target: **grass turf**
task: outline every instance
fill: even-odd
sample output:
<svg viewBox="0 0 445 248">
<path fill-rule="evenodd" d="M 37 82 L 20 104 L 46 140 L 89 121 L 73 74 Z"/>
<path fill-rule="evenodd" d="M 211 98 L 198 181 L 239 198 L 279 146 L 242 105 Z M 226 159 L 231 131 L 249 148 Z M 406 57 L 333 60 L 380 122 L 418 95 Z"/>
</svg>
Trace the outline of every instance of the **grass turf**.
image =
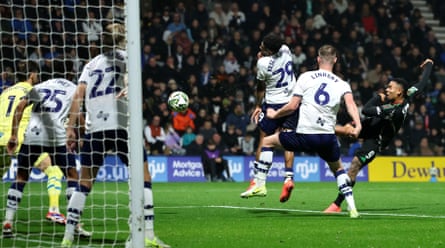
<svg viewBox="0 0 445 248">
<path fill-rule="evenodd" d="M 282 183 L 268 183 L 268 197 L 261 198 L 241 199 L 238 195 L 247 187 L 247 183 L 157 183 L 153 184 L 155 204 L 155 229 L 158 236 L 173 247 L 188 248 L 213 247 L 350 247 L 445 247 L 445 183 L 369 183 L 359 182 L 354 189 L 357 207 L 362 217 L 358 219 L 350 219 L 347 213 L 326 215 L 321 212 L 334 200 L 337 192 L 335 182 L 330 183 L 296 183 L 296 187 L 289 202 L 283 204 L 278 201 Z M 85 229 L 93 231 L 93 237 L 89 239 L 75 239 L 76 247 L 124 247 L 125 241 L 129 234 L 127 221 L 128 209 L 128 183 L 96 183 L 88 199 L 82 219 Z M 16 237 L 12 239 L 0 239 L 0 247 L 57 247 L 63 236 L 64 227 L 50 223 L 44 219 L 47 209 L 47 198 L 45 194 L 45 183 L 32 183 L 27 185 L 17 216 L 17 220 L 14 226 Z M 9 182 L 2 185 L 3 196 L 6 196 Z M 61 197 L 61 209 L 65 212 L 66 202 Z M 3 216 L 5 205 L 5 198 L 0 204 Z"/>
</svg>

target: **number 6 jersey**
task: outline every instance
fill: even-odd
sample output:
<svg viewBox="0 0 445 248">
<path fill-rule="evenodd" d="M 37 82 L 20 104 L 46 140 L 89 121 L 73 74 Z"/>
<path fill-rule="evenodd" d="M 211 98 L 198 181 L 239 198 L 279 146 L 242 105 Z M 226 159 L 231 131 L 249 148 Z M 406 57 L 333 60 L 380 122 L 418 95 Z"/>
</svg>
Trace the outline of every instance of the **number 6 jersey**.
<svg viewBox="0 0 445 248">
<path fill-rule="evenodd" d="M 64 146 L 66 143 L 66 133 L 64 125 L 67 116 L 71 105 L 72 99 L 76 90 L 76 85 L 70 81 L 62 78 L 58 78 L 56 79 L 51 79 L 34 86 L 34 87 L 27 95 L 28 102 L 33 104 L 31 115 L 25 134 L 24 144 L 46 146 Z"/>
<path fill-rule="evenodd" d="M 300 96 L 302 97 L 300 109 L 299 121 L 297 127 L 297 133 L 312 134 L 331 134 L 335 133 L 336 117 L 343 95 L 351 91 L 350 85 L 331 72 L 319 69 L 321 70 L 309 71 L 300 75 L 294 88 L 293 95 Z"/>
</svg>

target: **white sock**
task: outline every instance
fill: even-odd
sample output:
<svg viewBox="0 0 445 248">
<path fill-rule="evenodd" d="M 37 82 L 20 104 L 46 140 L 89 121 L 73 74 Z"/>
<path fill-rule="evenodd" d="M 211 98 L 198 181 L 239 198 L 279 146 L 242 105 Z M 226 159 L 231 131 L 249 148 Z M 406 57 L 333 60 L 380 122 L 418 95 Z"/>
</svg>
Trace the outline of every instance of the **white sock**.
<svg viewBox="0 0 445 248">
<path fill-rule="evenodd" d="M 66 196 L 68 201 L 70 200 L 72 196 L 76 189 L 76 187 L 68 187 L 66 190 Z"/>
<path fill-rule="evenodd" d="M 69 202 L 68 206 L 67 217 L 67 221 L 65 229 L 64 239 L 73 240 L 74 236 L 74 232 L 75 228 L 79 222 L 82 211 L 83 211 L 86 199 L 86 194 L 77 191 L 75 192 L 74 192 Z"/>
<path fill-rule="evenodd" d="M 258 186 L 262 186 L 265 185 L 266 181 L 267 175 L 272 164 L 273 156 L 273 150 L 270 148 L 265 148 L 263 147 L 260 154 L 259 159 L 259 160 L 256 164 L 256 168 L 257 172 L 255 176 L 255 179 Z"/>
<path fill-rule="evenodd" d="M 145 183 L 144 192 L 144 208 L 145 228 L 145 238 L 152 240 L 153 240 L 155 236 L 154 233 L 154 212 L 153 199 L 153 195 L 151 187 L 151 184 L 147 185 L 147 183 Z"/>
<path fill-rule="evenodd" d="M 344 171 L 345 170 L 341 170 L 336 173 L 337 179 L 337 184 L 340 192 L 344 195 L 350 210 L 356 210 L 355 201 L 354 201 L 352 188 L 350 185 L 350 181 L 351 181 L 349 177 Z"/>
<path fill-rule="evenodd" d="M 286 171 L 285 174 L 285 178 L 284 182 L 286 182 L 290 180 L 293 180 L 294 173 L 289 171 Z"/>
<path fill-rule="evenodd" d="M 22 192 L 16 189 L 11 188 L 8 190 L 7 199 L 5 216 L 5 220 L 8 221 L 12 222 L 14 218 L 15 214 L 17 210 L 22 197 Z"/>
</svg>

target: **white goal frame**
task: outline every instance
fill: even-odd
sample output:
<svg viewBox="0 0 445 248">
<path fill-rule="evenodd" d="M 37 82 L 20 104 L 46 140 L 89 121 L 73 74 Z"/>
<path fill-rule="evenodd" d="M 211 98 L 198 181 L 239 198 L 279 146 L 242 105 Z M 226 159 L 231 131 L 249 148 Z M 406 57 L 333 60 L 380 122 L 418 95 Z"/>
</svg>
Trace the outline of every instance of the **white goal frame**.
<svg viewBox="0 0 445 248">
<path fill-rule="evenodd" d="M 143 187 L 144 189 L 143 166 L 143 142 L 141 133 L 143 129 L 142 108 L 141 62 L 140 51 L 141 47 L 140 36 L 140 4 L 138 0 L 126 0 L 126 19 L 128 62 L 127 61 L 128 75 L 128 80 L 129 112 L 130 116 L 129 121 L 129 158 L 130 164 L 129 168 L 130 204 L 130 209 L 131 213 L 129 222 L 132 245 L 135 248 L 144 248 L 144 213 L 143 215 L 144 202 Z"/>
</svg>

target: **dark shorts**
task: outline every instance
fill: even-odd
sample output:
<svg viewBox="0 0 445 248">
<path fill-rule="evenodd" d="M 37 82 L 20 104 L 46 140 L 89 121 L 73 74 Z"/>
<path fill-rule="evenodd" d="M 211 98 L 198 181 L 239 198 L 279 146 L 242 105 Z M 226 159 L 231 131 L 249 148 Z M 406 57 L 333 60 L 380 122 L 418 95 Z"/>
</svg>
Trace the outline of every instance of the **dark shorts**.
<svg viewBox="0 0 445 248">
<path fill-rule="evenodd" d="M 361 147 L 356 150 L 355 154 L 359 159 L 363 166 L 364 165 L 369 164 L 375 158 L 377 154 L 380 150 L 381 143 L 379 139 L 365 139 L 362 144 Z"/>
<path fill-rule="evenodd" d="M 295 133 L 293 130 L 288 132 L 281 132 L 279 135 L 279 140 L 284 149 L 289 151 L 308 152 L 316 152 L 321 158 L 327 162 L 334 162 L 340 160 L 340 149 L 337 138 L 335 134 L 305 134 Z"/>
<path fill-rule="evenodd" d="M 260 114 L 259 122 L 258 125 L 260 128 L 266 135 L 267 136 L 272 134 L 275 133 L 278 128 L 283 128 L 293 130 L 295 129 L 298 121 L 298 111 L 296 111 L 292 114 L 288 116 L 283 117 L 276 119 L 270 119 L 266 117 L 267 108 L 272 108 L 275 110 L 279 109 L 286 104 L 263 104 L 262 107 L 262 111 Z"/>
<path fill-rule="evenodd" d="M 82 166 L 102 166 L 105 157 L 107 152 L 110 151 L 115 152 L 120 159 L 124 164 L 128 166 L 129 162 L 128 157 L 128 135 L 126 130 L 105 130 L 84 135 L 84 143 L 81 152 L 80 161 Z M 145 148 L 143 153 L 145 162 L 147 159 Z"/>
<path fill-rule="evenodd" d="M 56 147 L 48 147 L 44 146 L 30 145 L 22 144 L 17 157 L 17 168 L 28 169 L 33 167 L 35 163 L 42 153 L 48 153 L 51 159 L 51 163 L 54 165 L 58 165 L 64 172 L 66 168 L 76 166 L 74 154 L 68 152 L 65 145 Z"/>
</svg>

